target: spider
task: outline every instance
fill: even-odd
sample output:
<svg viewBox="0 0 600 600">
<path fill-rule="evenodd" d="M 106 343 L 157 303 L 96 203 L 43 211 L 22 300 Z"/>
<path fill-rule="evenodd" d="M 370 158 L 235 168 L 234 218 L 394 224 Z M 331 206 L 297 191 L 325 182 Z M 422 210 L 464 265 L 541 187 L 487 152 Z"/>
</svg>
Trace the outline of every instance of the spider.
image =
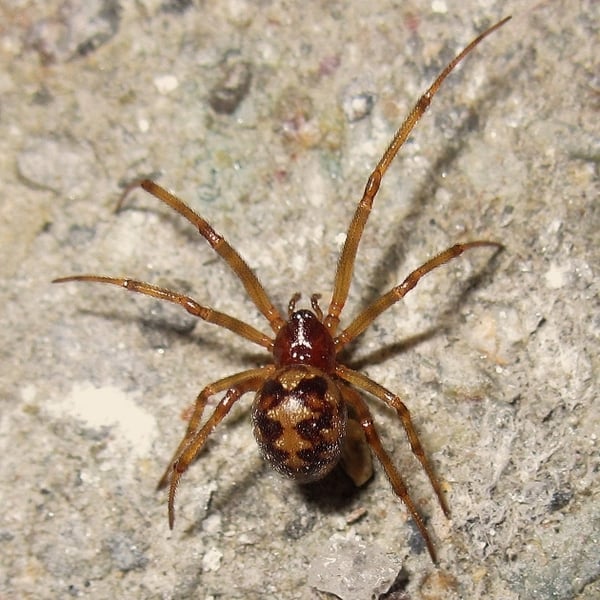
<svg viewBox="0 0 600 600">
<path fill-rule="evenodd" d="M 340 317 L 347 299 L 358 247 L 382 179 L 389 166 L 448 75 L 482 40 L 508 21 L 507 17 L 480 34 L 449 63 L 419 100 L 395 134 L 387 149 L 369 177 L 362 197 L 352 218 L 337 266 L 331 300 L 325 314 L 320 306 L 318 293 L 310 298 L 311 310 L 295 308 L 301 294 L 293 294 L 287 309 L 287 318 L 274 306 L 258 278 L 237 251 L 204 219 L 181 200 L 151 180 L 136 181 L 122 194 L 117 211 L 130 190 L 139 186 L 188 220 L 241 281 L 255 306 L 268 322 L 274 334 L 268 335 L 239 319 L 202 305 L 187 295 L 130 278 L 93 275 L 75 275 L 54 279 L 55 283 L 82 281 L 109 284 L 179 305 L 192 315 L 226 329 L 266 349 L 272 356 L 272 363 L 233 374 L 207 385 L 198 395 L 186 431 L 158 485 L 159 490 L 168 486 L 168 522 L 172 530 L 175 517 L 174 502 L 180 479 L 201 451 L 210 435 L 240 398 L 248 392 L 255 392 L 251 413 L 254 435 L 262 455 L 276 471 L 299 482 L 320 480 L 339 462 L 345 438 L 349 412 L 358 423 L 370 448 L 381 464 L 395 493 L 404 503 L 422 535 L 432 560 L 436 562 L 436 552 L 425 523 L 409 493 L 403 478 L 383 447 L 370 411 L 358 390 L 382 401 L 397 412 L 412 450 L 428 477 L 444 514 L 449 518 L 450 512 L 440 485 L 415 429 L 408 409 L 398 396 L 363 374 L 339 362 L 338 354 L 362 333 L 378 316 L 401 300 L 426 274 L 475 247 L 502 247 L 498 242 L 482 240 L 456 244 L 427 261 L 408 275 L 404 280 L 365 308 L 346 327 L 339 330 Z M 224 393 L 209 418 L 201 423 L 208 400 L 219 393 Z"/>
</svg>

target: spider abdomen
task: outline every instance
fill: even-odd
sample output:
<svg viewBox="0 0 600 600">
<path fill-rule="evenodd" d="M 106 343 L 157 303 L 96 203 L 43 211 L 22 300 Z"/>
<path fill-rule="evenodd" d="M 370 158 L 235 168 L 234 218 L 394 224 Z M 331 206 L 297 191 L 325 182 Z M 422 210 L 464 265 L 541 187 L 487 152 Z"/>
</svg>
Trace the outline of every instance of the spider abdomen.
<svg viewBox="0 0 600 600">
<path fill-rule="evenodd" d="M 318 480 L 325 476 L 339 461 L 346 431 L 347 412 L 339 390 L 331 378 L 318 369 L 307 365 L 290 365 L 280 369 L 268 380 L 256 394 L 252 409 L 253 433 L 263 456 L 279 473 L 302 482 Z"/>
</svg>

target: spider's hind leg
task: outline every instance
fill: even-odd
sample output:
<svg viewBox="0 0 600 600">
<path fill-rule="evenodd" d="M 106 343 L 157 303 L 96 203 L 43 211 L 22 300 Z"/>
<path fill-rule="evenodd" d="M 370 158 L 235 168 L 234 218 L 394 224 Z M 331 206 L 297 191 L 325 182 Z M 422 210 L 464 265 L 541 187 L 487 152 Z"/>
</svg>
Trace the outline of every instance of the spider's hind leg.
<svg viewBox="0 0 600 600">
<path fill-rule="evenodd" d="M 158 490 L 162 489 L 168 485 L 173 465 L 183 450 L 198 431 L 200 422 L 208 399 L 216 394 L 237 386 L 243 385 L 248 380 L 253 380 L 257 375 L 263 379 L 267 377 L 271 369 L 266 370 L 263 366 L 263 368 L 253 369 L 234 374 L 212 383 L 205 387 L 198 395 L 195 401 L 193 412 L 189 420 L 186 432 L 161 478 L 157 486 Z"/>
<path fill-rule="evenodd" d="M 409 511 L 423 538 L 433 562 L 437 563 L 437 556 L 431 539 L 423 519 L 418 511 L 400 474 L 382 445 L 373 421 L 372 414 L 360 394 L 348 386 L 340 384 L 344 400 L 349 404 L 357 415 L 357 419 L 363 430 L 368 444 L 382 465 L 396 495 L 400 497 Z"/>
<path fill-rule="evenodd" d="M 435 492 L 441 507 L 446 517 L 450 517 L 450 511 L 445 499 L 440 483 L 434 472 L 433 468 L 427 457 L 411 418 L 409 410 L 399 397 L 361 373 L 340 365 L 336 369 L 337 374 L 345 380 L 381 400 L 396 411 L 403 425 L 413 453 L 418 459 L 426 473 Z"/>
<path fill-rule="evenodd" d="M 172 530 L 174 523 L 174 502 L 177 488 L 181 477 L 195 459 L 204 446 L 209 436 L 220 423 L 240 397 L 248 392 L 258 390 L 275 369 L 273 365 L 249 370 L 222 379 L 206 387 L 198 396 L 194 412 L 191 418 L 185 435 L 178 447 L 173 458 L 158 484 L 159 489 L 169 484 L 169 496 L 168 503 L 169 525 Z M 205 423 L 200 428 L 199 424 L 208 398 L 223 390 L 227 391 Z"/>
</svg>

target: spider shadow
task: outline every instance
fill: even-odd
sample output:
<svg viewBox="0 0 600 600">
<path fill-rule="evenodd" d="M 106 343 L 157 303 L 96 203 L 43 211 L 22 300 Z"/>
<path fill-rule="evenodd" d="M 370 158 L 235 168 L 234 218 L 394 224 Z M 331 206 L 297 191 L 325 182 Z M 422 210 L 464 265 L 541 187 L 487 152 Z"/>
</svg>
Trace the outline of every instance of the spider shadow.
<svg viewBox="0 0 600 600">
<path fill-rule="evenodd" d="M 327 514 L 333 514 L 348 508 L 357 497 L 362 493 L 360 488 L 356 486 L 345 473 L 339 463 L 330 473 L 320 480 L 308 483 L 297 483 L 282 476 L 276 475 L 282 480 L 281 484 L 290 486 L 289 494 L 299 494 L 307 504 L 315 507 L 321 512 Z M 269 464 L 261 458 L 259 465 L 256 469 L 245 469 L 243 475 L 225 489 L 221 489 L 212 504 L 211 510 L 223 510 L 227 507 L 231 508 L 234 504 L 244 502 L 243 498 L 256 486 L 258 480 L 273 472 Z M 203 450 L 202 456 L 206 455 Z"/>
<path fill-rule="evenodd" d="M 297 494 L 301 496 L 303 502 L 324 514 L 337 514 L 348 511 L 348 508 L 362 492 L 362 489 L 355 486 L 338 464 L 327 476 L 316 482 L 302 484 L 288 480 L 281 476 L 282 481 L 273 485 L 282 485 L 282 491 L 287 494 Z M 196 519 L 185 529 L 184 536 L 195 536 L 202 528 L 202 524 L 207 515 L 214 513 L 230 513 L 235 516 L 243 506 L 247 507 L 254 489 L 261 485 L 270 485 L 265 480 L 268 473 L 273 471 L 266 461 L 259 459 L 250 466 L 239 470 L 235 479 L 226 485 L 219 485 L 218 491 L 210 497 L 204 513 Z M 209 441 L 206 446 L 194 462 L 204 460 L 208 460 L 214 443 L 220 443 L 215 440 Z M 289 486 L 289 489 L 283 490 L 283 486 Z M 285 523 L 280 523 L 283 531 Z"/>
<path fill-rule="evenodd" d="M 316 507 L 320 513 L 327 514 L 336 514 L 347 510 L 360 495 L 362 492 L 362 488 L 369 484 L 369 481 L 363 486 L 357 487 L 346 474 L 339 463 L 329 474 L 322 479 L 314 482 L 296 485 L 298 492 L 302 497 L 306 504 L 312 507 Z"/>
</svg>

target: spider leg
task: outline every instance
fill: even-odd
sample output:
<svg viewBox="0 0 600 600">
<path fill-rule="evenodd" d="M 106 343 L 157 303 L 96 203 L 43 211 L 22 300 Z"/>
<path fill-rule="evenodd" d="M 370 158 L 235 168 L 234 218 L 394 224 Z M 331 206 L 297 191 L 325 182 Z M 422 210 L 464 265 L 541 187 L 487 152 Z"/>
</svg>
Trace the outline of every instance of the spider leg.
<svg viewBox="0 0 600 600">
<path fill-rule="evenodd" d="M 174 502 L 177 489 L 181 477 L 202 449 L 208 437 L 222 420 L 229 412 L 234 403 L 246 392 L 258 390 L 268 375 L 274 370 L 274 365 L 262 369 L 258 369 L 240 373 L 238 381 L 228 390 L 206 422 L 199 430 L 193 432 L 186 444 L 182 447 L 172 464 L 169 483 L 168 510 L 169 526 L 172 530 L 174 523 Z"/>
<path fill-rule="evenodd" d="M 512 17 L 507 17 L 494 25 L 478 36 L 471 42 L 448 64 L 429 88 L 419 99 L 405 120 L 396 132 L 390 144 L 368 179 L 362 198 L 357 207 L 349 227 L 343 249 L 338 262 L 334 283 L 334 288 L 325 323 L 332 336 L 335 336 L 339 322 L 339 317 L 346 302 L 353 272 L 357 250 L 376 195 L 379 189 L 381 181 L 390 164 L 410 134 L 429 106 L 432 100 L 444 81 L 460 61 L 464 59 L 482 40 L 507 22 Z"/>
<path fill-rule="evenodd" d="M 174 454 L 158 484 L 157 489 L 163 489 L 169 481 L 173 465 L 182 451 L 188 444 L 197 432 L 207 402 L 209 398 L 218 393 L 231 388 L 242 384 L 250 379 L 257 377 L 265 380 L 273 370 L 273 366 L 268 366 L 249 370 L 226 377 L 210 384 L 203 389 L 198 395 L 196 399 L 192 415 L 188 422 L 186 433 L 179 444 Z"/>
<path fill-rule="evenodd" d="M 422 277 L 438 267 L 452 260 L 471 248 L 489 246 L 499 249 L 503 247 L 500 243 L 489 241 L 475 241 L 466 243 L 457 244 L 440 253 L 410 273 L 400 285 L 394 287 L 376 300 L 358 315 L 334 340 L 337 352 L 363 332 L 379 315 L 404 297 L 408 292 L 414 288 Z"/>
<path fill-rule="evenodd" d="M 439 482 L 421 444 L 408 409 L 399 397 L 361 373 L 338 364 L 336 368 L 336 374 L 344 380 L 378 398 L 394 409 L 395 409 L 401 421 L 410 443 L 412 451 L 419 461 L 427 474 L 444 514 L 449 517 L 450 513 Z"/>
<path fill-rule="evenodd" d="M 51 283 L 61 283 L 73 281 L 84 281 L 110 284 L 122 287 L 129 291 L 139 293 L 180 305 L 189 313 L 203 320 L 230 330 L 238 335 L 247 339 L 254 343 L 262 346 L 271 351 L 273 344 L 273 340 L 250 325 L 226 314 L 201 305 L 190 297 L 171 290 L 128 278 L 121 278 L 92 275 L 75 275 L 56 279 Z"/>
<path fill-rule="evenodd" d="M 219 234 L 214 230 L 210 224 L 181 200 L 159 185 L 148 179 L 144 179 L 136 183 L 149 193 L 166 204 L 181 215 L 197 228 L 199 232 L 206 240 L 216 253 L 221 256 L 241 281 L 252 301 L 269 322 L 275 333 L 285 324 L 279 312 L 272 303 L 257 276 L 234 248 Z M 125 195 L 135 185 L 133 184 L 125 190 Z M 117 207 L 121 206 L 124 196 L 122 196 Z"/>
<path fill-rule="evenodd" d="M 400 474 L 382 445 L 373 421 L 372 414 L 364 401 L 356 391 L 345 385 L 339 385 L 344 399 L 354 410 L 357 416 L 357 420 L 364 432 L 367 442 L 382 465 L 395 493 L 404 502 L 423 538 L 433 562 L 437 562 L 436 552 L 423 519 L 418 511 Z M 338 373 L 339 376 L 345 378 L 345 374 Z"/>
</svg>

